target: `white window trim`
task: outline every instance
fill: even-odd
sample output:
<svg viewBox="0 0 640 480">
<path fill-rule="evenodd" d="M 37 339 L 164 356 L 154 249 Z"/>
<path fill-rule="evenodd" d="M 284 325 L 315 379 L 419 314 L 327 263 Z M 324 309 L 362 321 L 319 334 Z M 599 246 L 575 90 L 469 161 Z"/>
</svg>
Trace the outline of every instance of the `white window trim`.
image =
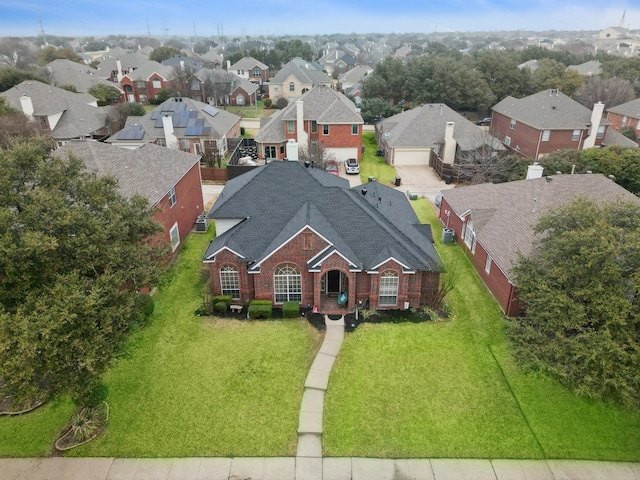
<svg viewBox="0 0 640 480">
<path fill-rule="evenodd" d="M 517 123 L 517 122 L 514 118 L 510 119 L 510 127 L 508 127 L 512 130 L 514 130 Z"/>
<path fill-rule="evenodd" d="M 551 130 L 547 129 L 544 129 L 542 132 L 541 142 L 547 142 L 550 140 Z"/>
<path fill-rule="evenodd" d="M 175 187 L 176 186 L 172 187 L 168 193 L 170 208 L 173 208 L 177 203 L 177 196 Z"/>
<path fill-rule="evenodd" d="M 492 259 L 490 255 L 487 255 L 487 258 L 485 264 L 485 271 L 488 275 L 489 274 L 491 269 Z"/>
<path fill-rule="evenodd" d="M 180 244 L 180 238 L 178 224 L 176 221 L 173 226 L 171 228 L 169 234 L 172 247 L 172 252 L 175 251 Z"/>
<path fill-rule="evenodd" d="M 232 294 L 232 299 L 240 299 L 240 288 L 239 275 L 238 271 L 234 266 L 226 265 L 220 269 L 219 275 L 222 295 L 226 295 L 230 291 L 237 292 L 237 296 Z"/>
<path fill-rule="evenodd" d="M 393 306 L 397 305 L 398 301 L 399 279 L 399 275 L 393 271 L 386 271 L 380 276 L 379 283 L 379 293 L 378 291 L 379 306 Z M 393 297 L 394 301 L 390 303 L 390 301 L 383 303 L 382 298 L 384 297 L 389 299 Z"/>
</svg>

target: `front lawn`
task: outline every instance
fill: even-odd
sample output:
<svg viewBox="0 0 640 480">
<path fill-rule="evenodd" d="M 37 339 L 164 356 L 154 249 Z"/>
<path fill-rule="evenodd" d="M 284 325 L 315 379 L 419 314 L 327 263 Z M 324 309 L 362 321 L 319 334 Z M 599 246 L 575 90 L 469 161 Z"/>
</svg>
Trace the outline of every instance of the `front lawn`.
<svg viewBox="0 0 640 480">
<path fill-rule="evenodd" d="M 360 175 L 363 183 L 366 183 L 370 177 L 375 177 L 378 182 L 382 184 L 389 185 L 394 182 L 396 175 L 396 171 L 394 167 L 386 163 L 385 158 L 377 155 L 377 145 L 374 132 L 363 132 L 362 138 L 365 149 L 360 166 Z"/>
<path fill-rule="evenodd" d="M 109 423 L 104 436 L 65 454 L 75 456 L 158 457 L 211 456 L 289 456 L 295 454 L 298 418 L 304 381 L 322 336 L 304 320 L 257 321 L 215 320 L 211 317 L 197 317 L 194 313 L 200 303 L 200 259 L 212 235 L 192 234 L 187 240 L 167 284 L 155 295 L 156 309 L 149 325 L 131 337 L 123 356 L 105 378 L 110 409 Z M 0 420 L 0 456 L 41 456 L 47 454 L 56 435 L 74 411 L 71 402 L 58 401 L 28 415 Z"/>
<path fill-rule="evenodd" d="M 448 300 L 454 311 L 453 320 L 437 323 L 384 325 L 366 324 L 347 335 L 331 376 L 325 404 L 324 451 L 330 456 L 520 458 L 565 458 L 634 461 L 640 461 L 640 415 L 607 403 L 593 401 L 575 396 L 551 380 L 539 375 L 525 373 L 516 366 L 505 339 L 502 313 L 457 245 L 445 245 L 440 242 L 441 228 L 427 200 L 412 201 L 422 222 L 432 224 L 437 247 L 447 267 L 456 264 L 462 276 Z"/>
</svg>

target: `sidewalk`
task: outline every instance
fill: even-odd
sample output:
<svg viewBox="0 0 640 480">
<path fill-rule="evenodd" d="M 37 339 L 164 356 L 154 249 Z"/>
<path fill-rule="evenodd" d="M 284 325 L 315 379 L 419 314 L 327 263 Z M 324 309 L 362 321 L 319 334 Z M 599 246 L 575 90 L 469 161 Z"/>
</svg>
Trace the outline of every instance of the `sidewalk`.
<svg viewBox="0 0 640 480">
<path fill-rule="evenodd" d="M 626 463 L 562 460 L 517 460 L 425 459 L 392 460 L 364 458 L 336 458 L 308 459 L 291 457 L 281 458 L 188 458 L 170 459 L 74 458 L 55 457 L 32 459 L 0 459 L 0 480 L 279 480 L 304 480 L 312 478 L 320 478 L 326 480 L 545 480 L 640 480 L 640 463 Z M 313 465 L 307 460 L 317 460 Z"/>
</svg>

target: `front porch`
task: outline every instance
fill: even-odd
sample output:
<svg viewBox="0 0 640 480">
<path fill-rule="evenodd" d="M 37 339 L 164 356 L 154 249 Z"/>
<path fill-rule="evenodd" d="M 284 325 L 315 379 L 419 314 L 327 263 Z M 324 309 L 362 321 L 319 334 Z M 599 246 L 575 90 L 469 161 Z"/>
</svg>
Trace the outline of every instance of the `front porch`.
<svg viewBox="0 0 640 480">
<path fill-rule="evenodd" d="M 340 305 L 338 303 L 338 299 L 337 295 L 322 294 L 320 300 L 320 305 L 318 305 L 319 313 L 323 314 L 332 315 L 336 314 L 343 315 L 350 313 L 348 308 L 348 304 Z"/>
</svg>

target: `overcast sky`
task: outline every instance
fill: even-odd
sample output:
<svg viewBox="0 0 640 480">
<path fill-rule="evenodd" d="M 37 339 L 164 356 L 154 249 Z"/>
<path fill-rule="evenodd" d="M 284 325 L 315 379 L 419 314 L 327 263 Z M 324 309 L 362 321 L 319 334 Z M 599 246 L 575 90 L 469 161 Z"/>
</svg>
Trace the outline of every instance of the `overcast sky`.
<svg viewBox="0 0 640 480">
<path fill-rule="evenodd" d="M 225 36 L 342 33 L 384 33 L 465 31 L 546 30 L 600 30 L 610 26 L 618 26 L 626 8 L 625 27 L 640 30 L 640 0 L 327 0 L 264 0 L 244 1 L 214 0 L 208 1 L 186 0 L 0 0 L 0 36 L 33 36 L 39 34 L 41 20 L 45 34 L 69 36 L 95 36 L 113 34 L 138 35 L 194 35 L 194 28 L 198 36 L 215 36 L 223 32 Z"/>
</svg>

